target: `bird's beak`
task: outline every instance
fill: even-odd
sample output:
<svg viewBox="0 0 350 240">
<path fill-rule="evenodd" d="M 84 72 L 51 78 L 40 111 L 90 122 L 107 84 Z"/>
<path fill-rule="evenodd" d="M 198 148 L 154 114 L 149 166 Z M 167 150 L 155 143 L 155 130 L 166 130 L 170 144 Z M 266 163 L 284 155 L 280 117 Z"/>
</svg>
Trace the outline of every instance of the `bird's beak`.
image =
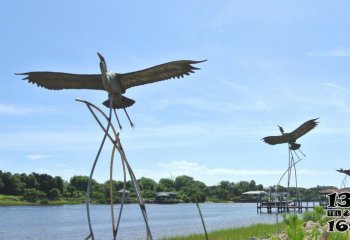
<svg viewBox="0 0 350 240">
<path fill-rule="evenodd" d="M 100 61 L 104 63 L 105 65 L 106 63 L 104 58 L 98 51 L 97 54 L 100 59 Z"/>
</svg>

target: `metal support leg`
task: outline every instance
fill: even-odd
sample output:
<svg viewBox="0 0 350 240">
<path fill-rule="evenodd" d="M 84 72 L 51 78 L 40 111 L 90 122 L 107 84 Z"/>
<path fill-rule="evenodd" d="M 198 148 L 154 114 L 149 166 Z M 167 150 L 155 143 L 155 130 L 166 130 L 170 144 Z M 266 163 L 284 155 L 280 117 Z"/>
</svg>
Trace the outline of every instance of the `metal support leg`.
<svg viewBox="0 0 350 240">
<path fill-rule="evenodd" d="M 119 127 L 120 130 L 122 130 L 122 128 L 121 124 L 119 120 L 119 118 L 115 109 L 113 109 L 115 117 L 116 117 Z"/>
<path fill-rule="evenodd" d="M 91 187 L 92 177 L 98 160 L 103 147 L 107 136 L 107 134 L 111 124 L 112 108 L 110 107 L 108 122 L 107 129 L 105 134 L 100 145 L 99 149 L 94 161 L 90 174 L 87 188 L 86 201 L 86 206 L 88 222 L 89 229 L 90 233 L 86 240 L 92 238 L 90 239 L 94 240 L 94 236 L 91 223 L 90 210 L 90 199 Z M 112 99 L 110 96 L 110 106 L 112 106 Z M 92 110 L 90 106 L 88 106 L 89 109 L 92 113 Z"/>
<path fill-rule="evenodd" d="M 124 107 L 124 111 L 129 121 L 132 128 L 134 128 L 134 125 L 131 120 L 125 108 Z"/>
<path fill-rule="evenodd" d="M 124 175 L 124 191 L 118 218 L 118 221 L 114 229 L 114 221 L 113 198 L 113 190 L 110 184 L 110 194 L 111 210 L 113 229 L 113 235 L 114 239 L 116 239 L 120 221 L 122 213 L 123 206 L 125 199 L 126 177 L 126 168 L 127 168 L 135 190 L 143 216 L 145 223 L 146 227 L 147 239 L 153 240 L 148 221 L 145 204 L 143 200 L 141 190 L 139 185 L 134 174 L 130 165 L 128 162 L 124 151 L 119 138 L 119 133 L 117 133 L 111 121 L 111 114 L 112 110 L 110 107 L 109 117 L 100 109 L 94 105 L 84 100 L 77 100 L 77 101 L 85 103 L 98 124 L 105 134 L 103 141 L 101 144 L 100 148 L 95 160 L 92 171 L 90 175 L 90 184 L 88 184 L 87 204 L 88 222 L 89 223 L 90 235 L 86 239 L 94 238 L 91 225 L 89 208 L 89 204 L 92 175 L 104 143 L 107 137 L 112 142 L 113 146 L 111 159 L 110 172 L 110 183 L 112 183 L 112 173 L 114 157 L 115 149 L 117 149 L 121 157 Z M 96 115 L 92 108 L 100 112 L 102 116 L 106 119 L 108 123 L 107 127 L 104 127 L 103 125 Z M 114 138 L 108 133 L 110 128 L 114 134 Z M 129 117 L 128 118 L 133 127 L 133 125 Z"/>
</svg>

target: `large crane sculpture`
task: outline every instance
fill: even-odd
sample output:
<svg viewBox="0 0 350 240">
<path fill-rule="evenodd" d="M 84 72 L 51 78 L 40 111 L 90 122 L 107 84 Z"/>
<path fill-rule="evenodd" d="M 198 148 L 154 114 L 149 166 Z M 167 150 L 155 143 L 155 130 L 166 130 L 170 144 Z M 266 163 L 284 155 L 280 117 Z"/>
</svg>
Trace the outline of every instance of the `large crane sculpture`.
<svg viewBox="0 0 350 240">
<path fill-rule="evenodd" d="M 119 137 L 112 122 L 112 113 L 113 111 L 121 130 L 122 128 L 115 109 L 124 109 L 125 113 L 128 118 L 132 128 L 133 124 L 127 113 L 126 108 L 132 106 L 136 101 L 123 96 L 127 89 L 133 87 L 173 78 L 179 78 L 194 72 L 199 69 L 191 65 L 203 62 L 199 61 L 184 60 L 169 62 L 139 71 L 122 74 L 108 71 L 106 62 L 103 56 L 98 53 L 100 61 L 100 68 L 101 74 L 75 74 L 59 72 L 31 72 L 21 73 L 17 75 L 27 75 L 23 79 L 29 82 L 51 90 L 76 89 L 105 90 L 108 94 L 108 100 L 104 101 L 103 105 L 109 108 L 109 115 L 105 114 L 101 109 L 87 101 L 76 99 L 78 101 L 86 104 L 90 112 L 100 127 L 105 133 L 94 161 L 91 171 L 87 188 L 86 201 L 87 216 L 90 233 L 86 239 L 90 239 L 94 240 L 95 238 L 92 228 L 89 206 L 90 200 L 91 186 L 94 170 L 106 140 L 109 139 L 113 145 L 110 164 L 110 199 L 112 222 L 113 240 L 117 238 L 118 229 L 121 218 L 124 200 L 126 184 L 126 172 L 128 172 L 135 190 L 146 226 L 147 239 L 153 240 L 148 222 L 145 204 L 142 197 L 141 189 L 130 165 L 127 159 Z M 117 224 L 115 224 L 114 218 L 113 195 L 113 188 L 112 184 L 113 176 L 113 165 L 114 157 L 116 150 L 120 155 L 123 167 L 124 179 L 124 190 L 121 205 L 119 212 Z M 103 125 L 96 112 L 107 122 L 106 126 Z"/>
<path fill-rule="evenodd" d="M 206 60 L 199 61 L 185 60 L 174 61 L 158 65 L 153 67 L 138 71 L 120 74 L 112 71 L 108 71 L 106 62 L 103 56 L 99 53 L 97 53 L 100 59 L 100 66 L 101 74 L 75 74 L 59 72 L 38 71 L 33 72 L 20 73 L 16 75 L 27 75 L 23 79 L 38 86 L 51 90 L 76 89 L 103 90 L 108 92 L 112 99 L 112 109 L 124 109 L 125 112 L 130 122 L 131 126 L 134 126 L 127 113 L 126 108 L 132 106 L 135 102 L 134 100 L 123 96 L 127 89 L 137 86 L 156 82 L 173 78 L 181 78 L 200 69 L 191 65 L 196 64 L 206 61 Z M 103 102 L 106 107 L 110 107 L 109 99 Z M 121 129 L 121 126 L 118 119 L 119 126 Z"/>
</svg>

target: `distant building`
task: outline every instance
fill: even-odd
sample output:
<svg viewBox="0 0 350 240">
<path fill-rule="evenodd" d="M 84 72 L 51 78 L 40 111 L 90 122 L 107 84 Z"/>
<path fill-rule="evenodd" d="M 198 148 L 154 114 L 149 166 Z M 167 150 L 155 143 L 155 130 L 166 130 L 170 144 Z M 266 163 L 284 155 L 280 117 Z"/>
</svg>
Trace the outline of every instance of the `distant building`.
<svg viewBox="0 0 350 240">
<path fill-rule="evenodd" d="M 328 199 L 327 195 L 334 193 L 350 192 L 350 188 L 343 188 L 339 189 L 335 188 L 327 188 L 329 189 L 324 189 L 320 191 L 319 192 L 320 197 L 320 201 L 319 205 L 324 207 L 327 208 L 328 204 Z"/>
<path fill-rule="evenodd" d="M 125 191 L 125 196 L 124 200 L 125 202 L 129 202 L 130 191 L 126 190 Z M 121 202 L 122 201 L 124 189 L 122 189 L 118 191 L 118 195 Z"/>
<path fill-rule="evenodd" d="M 178 193 L 172 192 L 157 192 L 155 196 L 155 202 L 158 203 L 176 203 L 180 202 L 177 198 Z"/>
</svg>

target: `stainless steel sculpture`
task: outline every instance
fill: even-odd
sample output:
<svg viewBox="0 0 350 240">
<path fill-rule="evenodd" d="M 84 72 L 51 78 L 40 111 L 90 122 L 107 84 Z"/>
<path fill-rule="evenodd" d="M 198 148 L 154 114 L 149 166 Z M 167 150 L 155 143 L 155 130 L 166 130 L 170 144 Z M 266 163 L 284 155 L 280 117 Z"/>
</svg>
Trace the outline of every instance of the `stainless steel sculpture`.
<svg viewBox="0 0 350 240">
<path fill-rule="evenodd" d="M 107 91 L 112 98 L 112 109 L 124 109 L 125 112 L 132 127 L 133 125 L 125 109 L 126 108 L 132 106 L 135 102 L 134 100 L 123 96 L 127 89 L 137 86 L 156 82 L 173 78 L 181 78 L 200 69 L 191 65 L 196 64 L 206 61 L 180 60 L 166 63 L 142 70 L 128 73 L 117 73 L 112 71 L 108 71 L 106 62 L 103 56 L 99 53 L 97 53 L 100 59 L 100 66 L 101 74 L 75 74 L 59 72 L 53 72 L 41 71 L 21 73 L 16 75 L 27 75 L 23 80 L 28 80 L 29 83 L 37 84 L 37 86 L 52 90 L 73 89 L 78 89 L 101 90 Z M 102 102 L 107 107 L 109 107 L 109 100 Z M 121 129 L 121 126 L 118 119 L 119 126 Z"/>
<path fill-rule="evenodd" d="M 109 115 L 107 116 L 101 109 L 87 101 L 78 99 L 75 100 L 79 102 L 85 103 L 89 110 L 100 127 L 105 133 L 96 156 L 91 170 L 88 184 L 87 189 L 86 200 L 86 204 L 88 223 L 90 233 L 85 240 L 91 239 L 94 240 L 95 238 L 92 228 L 90 212 L 90 195 L 92 178 L 96 165 L 101 153 L 102 149 L 107 138 L 110 140 L 113 145 L 111 156 L 110 165 L 110 184 L 109 189 L 111 212 L 112 225 L 112 229 L 113 239 L 116 240 L 123 209 L 124 201 L 125 197 L 126 181 L 126 171 L 128 171 L 129 175 L 135 191 L 139 204 L 145 222 L 146 228 L 146 239 L 153 239 L 147 217 L 146 207 L 143 199 L 141 189 L 138 182 L 128 161 L 120 140 L 119 135 L 116 131 L 114 126 L 112 122 L 112 108 L 109 109 Z M 115 153 L 116 149 L 120 155 L 123 169 L 124 183 L 123 190 L 123 195 L 119 212 L 117 223 L 115 224 L 114 208 L 112 183 L 113 179 L 113 166 Z M 101 114 L 104 119 L 107 120 L 107 127 L 103 126 L 101 121 L 96 114 L 95 111 Z M 110 102 L 112 105 L 112 98 L 110 98 Z M 112 134 L 109 133 L 109 130 L 112 130 Z M 115 109 L 113 109 L 115 114 L 116 115 Z"/>
<path fill-rule="evenodd" d="M 315 121 L 319 119 L 317 117 L 316 119 L 312 119 L 304 123 L 296 129 L 293 131 L 289 133 L 285 133 L 282 127 L 278 126 L 280 131 L 282 135 L 276 136 L 272 136 L 264 137 L 262 140 L 266 143 L 273 145 L 277 144 L 288 143 L 291 150 L 297 150 L 299 149 L 301 145 L 297 143 L 296 144 L 296 140 L 310 131 L 316 127 L 318 123 L 318 122 Z"/>
<path fill-rule="evenodd" d="M 299 150 L 302 155 L 305 156 L 305 154 L 300 150 L 301 144 L 296 143 L 296 140 L 310 131 L 315 128 L 318 124 L 317 119 L 318 121 L 318 117 L 305 122 L 296 129 L 293 131 L 289 133 L 285 133 L 283 128 L 282 127 L 277 125 L 281 133 L 281 135 L 275 136 L 269 136 L 262 138 L 263 141 L 268 144 L 273 145 L 279 144 L 288 143 L 289 159 L 288 168 L 286 169 L 289 169 L 288 174 L 288 189 L 290 184 L 291 172 L 292 168 L 294 168 L 295 174 L 296 188 L 297 186 L 297 180 L 295 164 L 294 155 L 294 153 L 299 160 L 300 161 L 301 159 L 294 150 Z"/>
<path fill-rule="evenodd" d="M 282 175 L 279 180 L 275 188 L 276 194 L 278 191 L 278 186 L 280 185 L 281 181 L 287 172 L 287 190 L 290 186 L 290 182 L 292 174 L 292 169 L 294 168 L 295 185 L 297 189 L 298 187 L 296 164 L 302 160 L 295 151 L 299 150 L 304 157 L 306 155 L 300 150 L 301 144 L 296 143 L 296 140 L 310 131 L 316 127 L 318 123 L 315 121 L 319 119 L 317 117 L 316 119 L 312 119 L 304 123 L 296 129 L 289 133 L 285 133 L 283 128 L 277 125 L 282 135 L 274 136 L 268 136 L 261 139 L 266 143 L 273 145 L 279 144 L 288 143 L 288 167 Z M 277 214 L 278 213 L 277 206 L 277 199 L 275 203 L 276 209 L 276 224 L 277 232 L 279 233 L 278 219 Z M 299 200 L 299 191 L 297 194 L 298 202 Z M 294 158 L 294 153 L 297 158 L 297 162 Z"/>
<path fill-rule="evenodd" d="M 306 155 L 300 150 L 301 144 L 296 143 L 296 140 L 310 131 L 316 127 L 318 123 L 315 121 L 319 119 L 318 118 L 312 119 L 304 123 L 297 128 L 293 131 L 289 133 L 285 133 L 283 128 L 281 126 L 277 125 L 282 135 L 274 136 L 270 136 L 262 138 L 263 142 L 273 145 L 279 144 L 288 143 L 288 167 L 279 180 L 278 184 L 276 186 L 276 191 L 277 193 L 277 188 L 280 183 L 286 172 L 288 173 L 287 183 L 287 187 L 289 189 L 292 172 L 293 167 L 294 168 L 295 184 L 296 188 L 298 187 L 296 167 L 296 164 L 302 160 L 299 155 L 294 151 L 299 150 L 304 157 Z M 294 154 L 297 158 L 296 162 L 294 158 Z"/>
<path fill-rule="evenodd" d="M 124 96 L 123 95 L 127 89 L 132 87 L 164 80 L 172 78 L 179 78 L 192 73 L 200 68 L 193 67 L 192 64 L 196 64 L 204 61 L 197 61 L 185 60 L 170 62 L 139 71 L 123 74 L 116 73 L 108 70 L 104 57 L 98 53 L 100 60 L 100 66 L 101 74 L 74 74 L 58 72 L 31 72 L 16 74 L 19 75 L 27 75 L 24 80 L 37 85 L 51 90 L 72 89 L 80 89 L 103 90 L 108 92 L 108 99 L 102 103 L 109 108 L 109 112 L 108 116 L 98 107 L 85 100 L 75 99 L 85 104 L 100 127 L 105 133 L 94 161 L 91 171 L 87 188 L 86 201 L 86 206 L 89 229 L 90 232 L 86 239 L 95 239 L 92 227 L 90 213 L 90 198 L 91 184 L 94 171 L 107 137 L 112 142 L 113 146 L 110 163 L 110 200 L 111 210 L 113 239 L 116 239 L 123 208 L 125 193 L 123 195 L 117 223 L 115 225 L 113 202 L 113 193 L 112 188 L 114 155 L 117 150 L 120 155 L 122 163 L 124 178 L 124 191 L 126 187 L 126 172 L 128 172 L 133 185 L 146 226 L 147 239 L 153 239 L 148 222 L 146 208 L 142 196 L 141 189 L 127 159 L 119 137 L 112 122 L 112 111 L 118 122 L 120 130 L 122 128 L 115 110 L 123 108 L 130 122 L 132 127 L 133 125 L 125 108 L 132 106 L 136 102 Z M 105 127 L 94 111 L 97 111 L 108 122 Z M 108 133 L 112 129 L 112 134 Z"/>
</svg>

